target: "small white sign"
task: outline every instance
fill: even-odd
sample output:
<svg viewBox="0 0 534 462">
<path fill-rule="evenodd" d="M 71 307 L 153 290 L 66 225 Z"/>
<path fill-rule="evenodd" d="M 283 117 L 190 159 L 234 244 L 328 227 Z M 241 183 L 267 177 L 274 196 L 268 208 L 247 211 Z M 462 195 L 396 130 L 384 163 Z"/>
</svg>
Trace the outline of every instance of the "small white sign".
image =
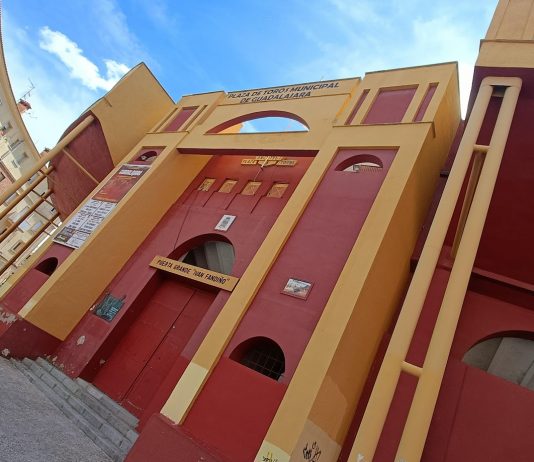
<svg viewBox="0 0 534 462">
<path fill-rule="evenodd" d="M 236 219 L 236 216 L 230 215 L 223 215 L 223 216 L 219 221 L 214 229 L 220 231 L 227 231 Z"/>
</svg>

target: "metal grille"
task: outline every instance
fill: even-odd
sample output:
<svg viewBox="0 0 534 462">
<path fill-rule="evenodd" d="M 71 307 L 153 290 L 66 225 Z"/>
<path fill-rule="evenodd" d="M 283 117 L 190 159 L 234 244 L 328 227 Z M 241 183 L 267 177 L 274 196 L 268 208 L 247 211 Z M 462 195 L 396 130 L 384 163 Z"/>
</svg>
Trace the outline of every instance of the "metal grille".
<svg viewBox="0 0 534 462">
<path fill-rule="evenodd" d="M 382 168 L 380 165 L 369 162 L 362 162 L 360 163 L 355 163 L 344 169 L 344 171 L 357 173 L 364 172 L 376 172 L 381 170 Z"/>
<path fill-rule="evenodd" d="M 245 366 L 275 380 L 279 380 L 285 370 L 285 362 L 283 353 L 276 344 L 268 344 L 262 342 L 251 347 L 245 354 L 241 362 Z"/>
</svg>

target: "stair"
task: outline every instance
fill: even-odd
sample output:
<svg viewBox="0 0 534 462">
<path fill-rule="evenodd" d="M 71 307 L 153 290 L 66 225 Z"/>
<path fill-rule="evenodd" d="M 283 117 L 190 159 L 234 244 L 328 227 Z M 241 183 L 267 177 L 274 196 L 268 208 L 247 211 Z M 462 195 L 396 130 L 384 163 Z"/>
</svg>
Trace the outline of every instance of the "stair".
<svg viewBox="0 0 534 462">
<path fill-rule="evenodd" d="M 122 462 L 138 437 L 138 433 L 134 430 L 139 420 L 91 384 L 79 378 L 73 380 L 41 357 L 34 361 L 28 358 L 19 361 L 12 358 L 11 362 L 72 421 L 98 446 L 115 462 Z"/>
</svg>

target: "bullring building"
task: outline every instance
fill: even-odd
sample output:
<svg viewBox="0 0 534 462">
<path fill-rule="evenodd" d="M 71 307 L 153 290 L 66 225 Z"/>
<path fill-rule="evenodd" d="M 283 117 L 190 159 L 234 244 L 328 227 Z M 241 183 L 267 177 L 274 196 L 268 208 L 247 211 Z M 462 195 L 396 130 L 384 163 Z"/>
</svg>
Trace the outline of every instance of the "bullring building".
<svg viewBox="0 0 534 462">
<path fill-rule="evenodd" d="M 534 116 L 534 0 L 501 0 L 480 48 L 465 122 L 460 117 L 457 63 L 447 63 L 366 73 L 364 77 L 237 91 L 187 95 L 174 103 L 143 63 L 131 70 L 114 88 L 70 125 L 57 145 L 37 162 L 27 181 L 45 176 L 63 225 L 1 289 L 0 348 L 50 396 L 70 388 L 74 394 L 57 401 L 74 422 L 100 442 L 113 460 L 208 462 L 415 462 L 532 461 L 534 398 L 534 207 L 534 137 L 530 126 Z M 275 117 L 285 119 L 290 131 L 242 132 L 244 124 Z"/>
</svg>

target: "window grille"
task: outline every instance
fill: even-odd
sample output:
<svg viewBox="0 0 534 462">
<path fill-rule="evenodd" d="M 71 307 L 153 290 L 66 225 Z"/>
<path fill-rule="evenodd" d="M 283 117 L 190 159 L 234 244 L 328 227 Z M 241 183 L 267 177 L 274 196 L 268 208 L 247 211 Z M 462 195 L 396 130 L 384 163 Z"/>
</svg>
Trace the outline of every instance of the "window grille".
<svg viewBox="0 0 534 462">
<path fill-rule="evenodd" d="M 266 338 L 259 338 L 252 342 L 244 352 L 238 362 L 249 368 L 275 380 L 279 380 L 285 370 L 285 361 L 283 352 L 277 344 L 271 340 Z"/>
</svg>

